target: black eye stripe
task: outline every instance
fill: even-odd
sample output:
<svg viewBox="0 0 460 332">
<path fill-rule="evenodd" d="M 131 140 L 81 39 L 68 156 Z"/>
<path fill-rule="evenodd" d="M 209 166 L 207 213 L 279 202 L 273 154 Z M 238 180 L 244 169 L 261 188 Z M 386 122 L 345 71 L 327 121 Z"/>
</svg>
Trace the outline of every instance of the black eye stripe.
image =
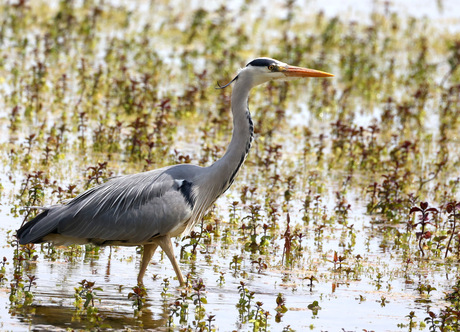
<svg viewBox="0 0 460 332">
<path fill-rule="evenodd" d="M 255 59 L 247 64 L 246 67 L 250 65 L 253 66 L 263 67 L 267 67 L 271 65 L 274 65 L 275 63 L 273 60 L 269 59 Z"/>
</svg>

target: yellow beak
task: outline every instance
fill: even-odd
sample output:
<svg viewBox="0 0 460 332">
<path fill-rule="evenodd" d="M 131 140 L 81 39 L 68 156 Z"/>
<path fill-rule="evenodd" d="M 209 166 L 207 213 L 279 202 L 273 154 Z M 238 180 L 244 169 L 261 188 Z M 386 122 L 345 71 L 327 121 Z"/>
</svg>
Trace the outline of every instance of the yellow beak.
<svg viewBox="0 0 460 332">
<path fill-rule="evenodd" d="M 312 69 L 305 68 L 293 66 L 289 66 L 282 69 L 281 72 L 283 72 L 286 76 L 291 77 L 333 77 L 334 75 L 329 73 Z"/>
</svg>

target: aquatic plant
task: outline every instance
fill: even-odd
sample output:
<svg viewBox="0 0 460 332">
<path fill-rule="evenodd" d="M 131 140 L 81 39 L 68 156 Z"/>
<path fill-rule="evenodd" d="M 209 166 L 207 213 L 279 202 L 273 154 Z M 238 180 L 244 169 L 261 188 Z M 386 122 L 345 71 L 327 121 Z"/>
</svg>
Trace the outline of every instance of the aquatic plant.
<svg viewBox="0 0 460 332">
<path fill-rule="evenodd" d="M 135 315 L 139 314 L 145 304 L 146 300 L 147 292 L 144 286 L 140 285 L 139 285 L 132 288 L 132 293 L 131 291 L 128 295 L 128 299 L 132 300 L 132 305 L 135 309 Z"/>
<path fill-rule="evenodd" d="M 430 213 L 435 214 L 439 212 L 437 208 L 429 208 L 427 202 L 422 202 L 419 207 L 412 207 L 410 211 L 411 215 L 413 213 L 420 212 L 421 214 L 419 217 L 419 222 L 412 225 L 411 224 L 412 228 L 419 226 L 421 227 L 421 231 L 417 234 L 418 242 L 418 246 L 422 256 L 422 258 L 425 254 L 422 245 L 422 240 L 431 238 L 432 232 L 426 230 L 427 225 L 433 225 L 430 218 Z"/>
<path fill-rule="evenodd" d="M 396 3 L 379 3 L 358 22 L 288 0 L 266 5 L 256 1 L 235 4 L 217 4 L 204 8 L 179 1 L 176 7 L 164 1 L 126 4 L 96 1 L 12 1 L 0 3 L 0 37 L 1 153 L 0 201 L 6 240 L 5 259 L 0 265 L 0 282 L 10 300 L 4 327 L 36 328 L 40 321 L 40 309 L 51 307 L 62 320 L 73 318 L 71 329 L 97 329 L 104 325 L 106 315 L 115 329 L 146 329 L 209 330 L 222 328 L 228 310 L 238 317 L 233 329 L 266 331 L 282 329 L 277 319 L 285 320 L 285 330 L 336 328 L 329 315 L 320 316 L 319 302 L 324 309 L 375 303 L 382 314 L 373 318 L 389 329 L 395 329 L 385 312 L 399 305 L 411 306 L 410 313 L 399 311 L 400 329 L 456 330 L 457 308 L 443 296 L 454 292 L 460 244 L 458 233 L 459 153 L 459 36 L 448 23 L 403 14 Z M 175 289 L 159 277 L 164 260 L 153 266 L 147 295 L 141 289 L 117 285 L 115 272 L 137 262 L 139 252 L 114 247 L 108 264 L 100 268 L 108 249 L 76 246 L 65 248 L 51 245 L 19 246 L 13 231 L 41 211 L 33 207 L 62 202 L 113 176 L 150 170 L 174 163 L 209 165 L 222 155 L 231 135 L 230 90 L 214 90 L 216 80 L 221 83 L 233 78 L 235 68 L 244 64 L 244 59 L 260 55 L 272 56 L 290 63 L 315 67 L 337 74 L 333 81 L 279 82 L 269 84 L 267 90 L 255 91 L 250 102 L 255 130 L 253 146 L 239 179 L 188 237 L 177 241 L 182 260 L 187 262 L 187 288 Z M 74 291 L 72 281 L 83 273 L 91 273 L 99 286 L 104 273 L 104 292 L 93 290 L 95 315 L 86 315 L 86 293 L 82 293 L 79 310 L 72 306 Z M 49 283 L 64 264 L 68 275 L 54 291 Z M 297 309 L 279 313 L 287 303 L 303 303 Z M 305 310 L 311 310 L 315 324 L 304 319 Z M 206 289 L 192 290 L 199 287 L 198 270 Z M 367 323 L 352 315 L 360 329 Z M 307 295 L 320 297 L 300 302 Z M 54 323 L 53 328 L 70 328 Z"/>
</svg>

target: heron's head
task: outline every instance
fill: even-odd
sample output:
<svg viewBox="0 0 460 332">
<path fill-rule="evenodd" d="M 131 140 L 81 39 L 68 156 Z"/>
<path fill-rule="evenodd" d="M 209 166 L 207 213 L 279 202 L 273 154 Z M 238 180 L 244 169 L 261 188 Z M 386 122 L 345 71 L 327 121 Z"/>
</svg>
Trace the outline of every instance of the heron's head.
<svg viewBox="0 0 460 332">
<path fill-rule="evenodd" d="M 293 66 L 287 64 L 271 58 L 261 57 L 262 58 L 257 58 L 249 62 L 238 74 L 231 82 L 221 88 L 228 86 L 233 82 L 240 79 L 246 81 L 251 87 L 273 80 L 287 80 L 302 77 L 331 77 L 335 75 L 329 73 L 317 70 Z"/>
</svg>

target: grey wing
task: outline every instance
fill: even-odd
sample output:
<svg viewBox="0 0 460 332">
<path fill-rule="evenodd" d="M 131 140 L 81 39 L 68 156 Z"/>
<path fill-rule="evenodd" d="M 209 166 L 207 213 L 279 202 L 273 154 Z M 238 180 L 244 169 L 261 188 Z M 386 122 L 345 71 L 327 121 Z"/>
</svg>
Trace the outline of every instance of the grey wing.
<svg viewBox="0 0 460 332">
<path fill-rule="evenodd" d="M 155 236 L 167 234 L 182 226 L 190 219 L 195 201 L 196 189 L 191 181 L 180 178 L 181 173 L 173 172 L 170 168 L 114 178 L 99 186 L 86 191 L 65 205 L 52 206 L 33 220 L 24 226 L 28 228 L 18 232 L 19 243 L 38 242 L 48 234 L 58 234 L 74 238 L 89 239 L 96 239 L 106 241 L 122 241 L 132 243 L 141 243 Z"/>
</svg>

